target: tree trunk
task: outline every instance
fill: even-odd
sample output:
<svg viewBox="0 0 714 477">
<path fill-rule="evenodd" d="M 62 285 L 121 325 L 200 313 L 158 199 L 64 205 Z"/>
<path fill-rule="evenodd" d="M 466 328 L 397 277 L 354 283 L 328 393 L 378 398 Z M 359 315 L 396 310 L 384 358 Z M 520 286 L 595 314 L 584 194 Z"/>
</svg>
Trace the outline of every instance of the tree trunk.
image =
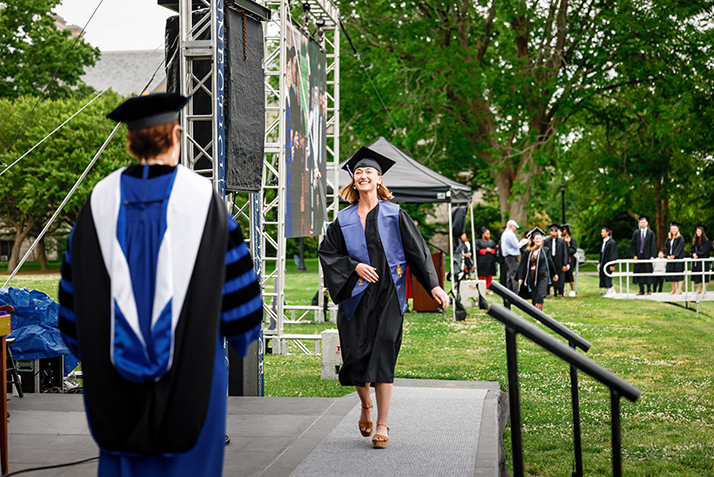
<svg viewBox="0 0 714 477">
<path fill-rule="evenodd" d="M 656 227 L 657 250 L 663 250 L 667 236 L 668 230 L 668 212 L 669 206 L 666 188 L 667 179 L 668 177 L 666 172 L 661 179 L 655 183 Z"/>
<path fill-rule="evenodd" d="M 41 266 L 41 271 L 49 271 L 49 268 L 46 254 L 45 241 L 44 236 L 39 242 L 36 249 L 38 254 Z"/>
<path fill-rule="evenodd" d="M 32 227 L 28 227 L 24 229 L 19 228 L 17 229 L 13 246 L 8 264 L 8 272 L 12 273 L 15 269 L 20 259 L 20 253 L 22 245 L 24 241 L 27 237 Z"/>
</svg>

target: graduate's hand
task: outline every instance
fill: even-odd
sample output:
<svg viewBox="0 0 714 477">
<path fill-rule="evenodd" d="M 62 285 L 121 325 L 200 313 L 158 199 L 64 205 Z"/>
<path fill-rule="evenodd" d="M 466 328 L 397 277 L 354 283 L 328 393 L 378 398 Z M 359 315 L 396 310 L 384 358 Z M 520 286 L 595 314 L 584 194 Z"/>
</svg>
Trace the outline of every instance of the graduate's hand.
<svg viewBox="0 0 714 477">
<path fill-rule="evenodd" d="M 376 268 L 370 266 L 364 263 L 361 263 L 356 266 L 355 270 L 358 275 L 359 276 L 370 283 L 376 283 L 378 280 L 378 275 L 376 272 Z"/>
<path fill-rule="evenodd" d="M 521 280 L 520 278 L 518 281 L 519 286 L 521 286 L 523 282 L 522 278 Z"/>
<path fill-rule="evenodd" d="M 432 297 L 439 303 L 441 309 L 445 311 L 448 306 L 449 302 L 449 298 L 447 294 L 441 287 L 437 286 L 432 289 L 431 292 Z"/>
<path fill-rule="evenodd" d="M 554 275 L 553 279 L 555 283 L 556 282 L 559 280 L 559 279 L 558 275 Z"/>
</svg>

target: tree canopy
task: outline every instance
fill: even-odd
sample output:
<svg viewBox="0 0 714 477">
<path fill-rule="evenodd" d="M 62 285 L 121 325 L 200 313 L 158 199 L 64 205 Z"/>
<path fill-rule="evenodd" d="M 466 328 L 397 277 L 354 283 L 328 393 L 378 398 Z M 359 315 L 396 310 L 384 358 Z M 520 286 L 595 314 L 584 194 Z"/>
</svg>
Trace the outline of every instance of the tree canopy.
<svg viewBox="0 0 714 477">
<path fill-rule="evenodd" d="M 2 0 L 0 4 L 0 98 L 17 98 L 24 95 L 39 95 L 43 90 L 48 98 L 65 98 L 74 94 L 86 92 L 87 87 L 83 85 L 80 79 L 85 67 L 94 65 L 99 56 L 100 52 L 81 39 L 71 48 L 75 40 L 70 38 L 69 30 L 59 30 L 56 26 L 52 10 L 61 0 Z"/>
</svg>

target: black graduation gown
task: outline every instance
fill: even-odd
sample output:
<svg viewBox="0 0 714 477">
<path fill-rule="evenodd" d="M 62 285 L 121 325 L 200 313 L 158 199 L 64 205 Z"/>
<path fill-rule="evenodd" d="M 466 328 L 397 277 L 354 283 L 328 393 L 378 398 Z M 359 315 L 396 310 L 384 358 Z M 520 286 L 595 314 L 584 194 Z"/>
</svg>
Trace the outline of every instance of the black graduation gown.
<svg viewBox="0 0 714 477">
<path fill-rule="evenodd" d="M 700 245 L 692 245 L 692 255 L 696 254 L 698 258 L 709 258 L 711 249 L 711 243 L 708 239 L 704 239 Z M 702 263 L 706 262 L 694 262 L 692 266 L 692 272 L 702 272 Z M 692 281 L 695 283 L 702 283 L 702 275 L 698 275 L 694 274 L 696 275 L 692 275 Z M 710 282 L 710 276 L 706 275 L 704 278 L 706 282 Z M 708 271 L 706 266 L 704 271 Z"/>
<path fill-rule="evenodd" d="M 477 265 L 477 271 L 479 276 L 492 276 L 496 274 L 496 243 L 490 239 L 489 240 L 477 239 L 475 242 L 475 250 Z M 486 251 L 489 247 L 493 252 Z M 484 254 L 480 253 L 482 249 L 485 253 Z"/>
<path fill-rule="evenodd" d="M 522 287 L 524 287 L 531 299 L 533 304 L 538 304 L 543 303 L 546 295 L 549 283 L 555 275 L 558 275 L 555 264 L 552 259 L 550 249 L 544 245 L 541 248 L 537 262 L 537 268 L 535 271 L 535 280 L 531 281 L 529 274 L 529 259 L 531 252 L 526 249 L 523 250 L 520 261 L 517 275 L 517 279 L 523 281 Z"/>
<path fill-rule="evenodd" d="M 567 243 L 563 240 L 559 238 L 555 238 L 555 255 L 552 254 L 554 238 L 549 237 L 544 240 L 544 247 L 548 247 L 550 250 L 550 256 L 556 267 L 556 273 L 560 276 L 564 275 L 563 274 L 562 266 L 568 265 L 569 259 Z"/>
<path fill-rule="evenodd" d="M 569 283 L 574 282 L 574 273 L 576 266 L 576 260 L 575 256 L 577 252 L 577 242 L 575 238 L 571 236 L 569 242 L 563 238 L 568 246 L 569 263 L 570 267 L 568 271 L 564 273 L 563 283 Z"/>
<path fill-rule="evenodd" d="M 641 230 L 638 228 L 633 234 L 629 253 L 630 257 L 635 257 L 648 260 L 657 257 L 656 237 L 653 231 L 648 228 L 645 233 L 645 239 L 643 244 Z M 636 273 L 652 273 L 653 269 L 652 263 L 636 263 L 633 270 Z M 653 280 L 651 276 L 635 276 L 632 283 L 650 285 Z"/>
<path fill-rule="evenodd" d="M 605 264 L 609 262 L 617 259 L 617 245 L 614 239 L 610 238 L 605 245 L 603 249 L 601 245 L 601 250 L 599 258 L 600 270 L 599 274 L 600 276 L 600 288 L 612 288 L 612 277 L 605 275 Z"/>
<path fill-rule="evenodd" d="M 377 205 L 369 213 L 366 219 L 365 234 L 371 265 L 376 268 L 379 279 L 376 283 L 369 284 L 351 319 L 347 319 L 341 303 L 349 297 L 359 277 L 354 269 L 360 262 L 350 257 L 339 222 L 335 221 L 328 227 L 325 237 L 319 248 L 319 257 L 324 271 L 326 283 L 332 299 L 338 306 L 338 326 L 343 364 L 338 375 L 342 386 L 362 386 L 366 383 L 392 383 L 397 358 L 401 343 L 403 318 L 394 284 L 379 234 Z M 400 210 L 400 231 L 407 264 L 412 274 L 428 291 L 439 285 L 428 247 L 412 220 L 405 211 Z"/>
<path fill-rule="evenodd" d="M 665 257 L 674 256 L 675 259 L 679 259 L 683 258 L 684 248 L 684 238 L 680 235 L 673 240 L 668 237 L 665 243 Z M 684 269 L 684 263 L 680 262 L 668 262 L 665 270 L 669 273 L 674 272 L 682 272 Z M 665 281 L 670 282 L 674 282 L 683 281 L 683 275 L 669 275 L 665 277 Z"/>
</svg>

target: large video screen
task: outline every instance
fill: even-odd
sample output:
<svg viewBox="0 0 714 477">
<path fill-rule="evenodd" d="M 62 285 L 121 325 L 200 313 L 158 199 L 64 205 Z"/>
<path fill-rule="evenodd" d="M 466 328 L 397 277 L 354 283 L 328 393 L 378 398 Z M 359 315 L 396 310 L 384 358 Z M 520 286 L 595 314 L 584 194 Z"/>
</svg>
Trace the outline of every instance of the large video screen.
<svg viewBox="0 0 714 477">
<path fill-rule="evenodd" d="M 287 183 L 286 237 L 300 237 L 320 235 L 323 231 L 327 221 L 326 192 L 326 131 L 327 102 L 326 93 L 326 54 L 317 43 L 306 36 L 296 27 L 288 25 L 286 48 L 287 48 L 286 75 L 286 126 L 285 131 Z"/>
</svg>

